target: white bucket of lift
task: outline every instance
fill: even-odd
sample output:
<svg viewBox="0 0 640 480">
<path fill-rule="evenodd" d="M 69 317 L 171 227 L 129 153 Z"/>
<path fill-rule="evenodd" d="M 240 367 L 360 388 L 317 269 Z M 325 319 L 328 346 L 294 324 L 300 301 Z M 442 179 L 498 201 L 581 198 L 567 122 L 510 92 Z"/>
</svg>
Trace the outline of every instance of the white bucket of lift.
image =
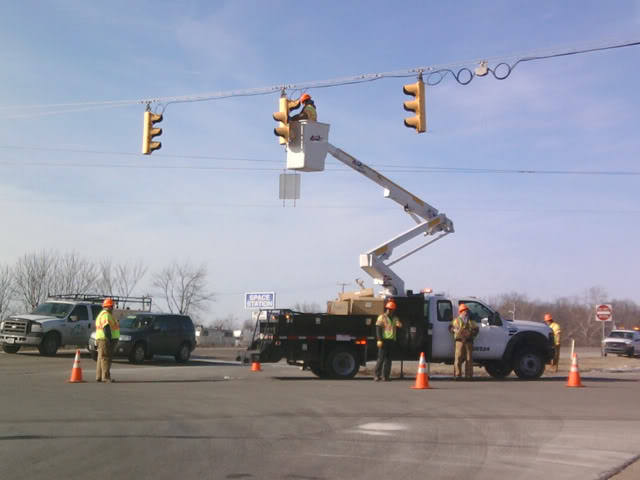
<svg viewBox="0 0 640 480">
<path fill-rule="evenodd" d="M 316 172 L 324 170 L 325 160 L 328 150 L 328 138 L 330 125 L 312 121 L 303 120 L 290 123 L 290 140 L 287 150 L 287 169 L 308 172 Z"/>
</svg>

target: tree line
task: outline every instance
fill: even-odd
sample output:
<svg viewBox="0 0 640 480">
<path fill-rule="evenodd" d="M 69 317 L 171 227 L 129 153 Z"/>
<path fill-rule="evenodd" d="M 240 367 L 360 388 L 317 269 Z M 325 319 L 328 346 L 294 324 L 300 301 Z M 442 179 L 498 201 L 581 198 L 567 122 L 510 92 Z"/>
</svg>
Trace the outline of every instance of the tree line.
<svg viewBox="0 0 640 480">
<path fill-rule="evenodd" d="M 640 306 L 630 299 L 619 299 L 611 298 L 605 289 L 598 287 L 592 287 L 578 295 L 567 297 L 562 297 L 552 301 L 535 300 L 529 299 L 527 295 L 515 292 L 499 295 L 488 299 L 488 303 L 500 312 L 503 318 L 536 321 L 542 322 L 545 314 L 550 313 L 562 329 L 563 344 L 569 343 L 573 338 L 578 346 L 599 346 L 602 335 L 602 323 L 595 319 L 596 304 L 612 304 L 613 321 L 605 323 L 605 335 L 609 333 L 614 327 L 630 329 L 634 327 L 640 327 Z"/>
<path fill-rule="evenodd" d="M 193 316 L 206 315 L 210 304 L 215 298 L 214 293 L 209 290 L 207 281 L 208 273 L 206 265 L 192 265 L 188 263 L 179 263 L 175 261 L 156 272 L 149 273 L 147 267 L 142 262 L 127 262 L 117 263 L 110 259 L 94 262 L 74 252 L 64 253 L 50 250 L 24 254 L 12 264 L 0 264 L 0 318 L 4 318 L 12 314 L 32 311 L 50 295 L 61 294 L 80 294 L 123 297 L 144 296 L 162 300 L 168 312 Z M 150 275 L 151 290 L 142 292 L 141 286 L 143 279 Z M 120 304 L 118 308 L 128 308 L 125 302 Z"/>
</svg>

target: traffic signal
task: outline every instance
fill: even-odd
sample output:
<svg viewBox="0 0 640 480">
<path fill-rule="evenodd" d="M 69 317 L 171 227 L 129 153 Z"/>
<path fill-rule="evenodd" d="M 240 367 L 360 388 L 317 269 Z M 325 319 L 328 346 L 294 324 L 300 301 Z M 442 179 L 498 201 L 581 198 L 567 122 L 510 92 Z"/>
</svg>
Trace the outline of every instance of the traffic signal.
<svg viewBox="0 0 640 480">
<path fill-rule="evenodd" d="M 279 98 L 279 111 L 274 113 L 273 116 L 274 120 L 279 121 L 279 126 L 274 129 L 274 134 L 279 137 L 279 144 L 287 144 L 290 138 L 289 115 L 290 110 L 298 106 L 299 101 L 291 101 L 284 95 Z"/>
<path fill-rule="evenodd" d="M 155 124 L 162 122 L 163 118 L 162 114 L 155 114 L 150 111 L 145 111 L 144 114 L 142 153 L 149 156 L 152 152 L 161 148 L 161 142 L 152 142 L 153 138 L 162 135 L 162 128 L 154 128 Z"/>
<path fill-rule="evenodd" d="M 406 111 L 415 112 L 415 116 L 407 118 L 404 121 L 405 126 L 415 129 L 417 133 L 422 133 L 426 131 L 425 91 L 424 86 L 424 82 L 420 76 L 418 80 L 415 84 L 404 85 L 403 91 L 406 95 L 410 95 L 414 97 L 414 100 L 404 102 L 404 108 Z"/>
</svg>

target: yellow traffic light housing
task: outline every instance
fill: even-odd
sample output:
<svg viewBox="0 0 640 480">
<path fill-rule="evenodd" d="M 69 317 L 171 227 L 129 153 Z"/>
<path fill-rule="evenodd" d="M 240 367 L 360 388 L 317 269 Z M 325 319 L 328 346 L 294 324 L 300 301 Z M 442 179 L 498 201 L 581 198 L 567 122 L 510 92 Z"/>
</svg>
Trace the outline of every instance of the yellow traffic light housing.
<svg viewBox="0 0 640 480">
<path fill-rule="evenodd" d="M 426 131 L 425 91 L 424 84 L 422 77 L 419 77 L 417 83 L 406 85 L 403 87 L 403 91 L 406 95 L 410 95 L 414 97 L 414 100 L 404 102 L 404 108 L 406 111 L 415 112 L 415 116 L 407 118 L 404 121 L 405 126 L 415 129 L 417 133 L 422 133 Z"/>
<path fill-rule="evenodd" d="M 284 95 L 279 98 L 279 111 L 274 113 L 273 116 L 274 120 L 279 121 L 279 126 L 274 129 L 274 134 L 279 137 L 279 144 L 285 144 L 289 143 L 290 136 L 289 113 L 292 109 L 298 106 L 299 102 L 290 100 Z"/>
<path fill-rule="evenodd" d="M 163 118 L 162 114 L 155 114 L 148 110 L 144 112 L 143 136 L 142 153 L 149 156 L 152 152 L 161 148 L 161 142 L 152 142 L 153 138 L 162 135 L 162 128 L 154 128 L 155 124 L 162 122 Z"/>
</svg>

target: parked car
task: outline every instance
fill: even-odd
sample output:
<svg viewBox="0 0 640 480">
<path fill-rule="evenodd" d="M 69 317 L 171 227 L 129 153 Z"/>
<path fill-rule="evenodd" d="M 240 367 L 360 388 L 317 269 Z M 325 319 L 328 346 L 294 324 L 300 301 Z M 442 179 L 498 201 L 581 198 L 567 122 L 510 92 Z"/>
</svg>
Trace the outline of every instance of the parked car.
<svg viewBox="0 0 640 480">
<path fill-rule="evenodd" d="M 603 342 L 604 344 L 604 353 L 605 357 L 609 353 L 621 355 L 628 355 L 630 358 L 636 355 L 640 355 L 640 332 L 633 330 L 613 330 Z"/>
<path fill-rule="evenodd" d="M 192 352 L 196 345 L 195 327 L 190 317 L 185 315 L 158 313 L 139 313 L 123 317 L 120 322 L 120 337 L 114 351 L 114 357 L 127 357 L 130 363 L 140 364 L 147 360 L 152 359 L 154 355 L 173 355 L 178 363 L 184 363 L 188 361 Z M 88 347 L 93 359 L 97 361 L 97 351 L 94 332 L 91 336 Z"/>
</svg>

